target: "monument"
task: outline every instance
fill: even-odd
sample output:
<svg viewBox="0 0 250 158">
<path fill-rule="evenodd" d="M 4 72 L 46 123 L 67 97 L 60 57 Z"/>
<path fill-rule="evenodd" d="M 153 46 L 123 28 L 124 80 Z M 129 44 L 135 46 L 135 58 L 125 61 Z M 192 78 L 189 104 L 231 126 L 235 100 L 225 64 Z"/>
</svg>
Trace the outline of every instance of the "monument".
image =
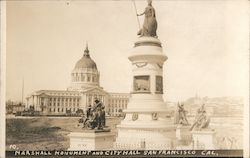
<svg viewBox="0 0 250 158">
<path fill-rule="evenodd" d="M 126 109 L 123 111 L 126 115 L 125 117 L 117 127 L 118 129 L 118 135 L 116 139 L 115 148 L 118 149 L 171 149 L 173 145 L 172 139 L 175 137 L 174 126 L 171 120 L 166 117 L 168 111 L 167 106 L 162 97 L 163 93 L 163 63 L 167 60 L 167 56 L 163 52 L 161 43 L 157 36 L 157 23 L 155 14 L 155 10 L 152 5 L 152 1 L 148 0 L 148 5 L 142 14 L 138 14 L 136 16 L 145 15 L 143 27 L 138 31 L 139 38 L 136 40 L 130 56 L 128 58 L 132 63 L 133 85 L 130 99 Z"/>
<path fill-rule="evenodd" d="M 215 143 L 216 144 L 215 140 L 215 136 L 216 132 L 212 129 L 209 128 L 210 119 L 208 116 L 207 118 L 205 104 L 202 104 L 200 108 L 197 111 L 196 116 L 194 122 L 190 128 L 192 136 L 192 143 L 193 149 L 216 149 Z"/>
<path fill-rule="evenodd" d="M 184 105 L 183 103 L 181 104 L 178 103 L 174 121 L 177 126 L 176 129 L 176 136 L 178 140 L 178 145 L 185 146 L 185 145 L 189 145 L 191 142 L 191 138 L 190 125 L 186 115 L 187 111 L 184 109 Z"/>
<path fill-rule="evenodd" d="M 88 108 L 86 116 L 84 114 L 82 117 L 79 121 L 79 130 L 76 132 L 72 132 L 69 134 L 70 142 L 70 148 L 67 150 L 109 150 L 113 149 L 113 145 L 115 137 L 115 136 L 114 132 L 113 134 L 110 129 L 106 127 L 106 122 L 104 106 L 100 100 L 96 99 L 95 100 L 95 106 L 91 107 L 90 105 Z"/>
</svg>

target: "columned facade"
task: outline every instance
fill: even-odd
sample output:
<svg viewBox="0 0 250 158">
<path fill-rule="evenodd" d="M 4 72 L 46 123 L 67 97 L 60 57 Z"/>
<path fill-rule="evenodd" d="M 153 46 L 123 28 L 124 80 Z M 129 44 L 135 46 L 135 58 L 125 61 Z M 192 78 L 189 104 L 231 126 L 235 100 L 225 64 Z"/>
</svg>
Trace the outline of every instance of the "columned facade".
<svg viewBox="0 0 250 158">
<path fill-rule="evenodd" d="M 27 102 L 26 105 L 26 109 L 29 109 L 30 107 L 34 107 L 34 110 L 46 115 L 60 115 L 70 113 L 76 113 L 82 110 L 84 112 L 87 110 L 88 106 L 94 106 L 94 99 L 98 99 L 106 106 L 106 113 L 112 116 L 118 116 L 126 107 L 128 100 L 129 95 L 126 93 L 109 93 L 104 90 L 99 84 L 100 74 L 98 70 L 95 62 L 91 59 L 88 47 L 87 45 L 84 53 L 81 59 L 77 61 L 74 68 L 71 73 L 71 85 L 65 90 L 39 90 L 34 92 L 26 98 Z"/>
</svg>

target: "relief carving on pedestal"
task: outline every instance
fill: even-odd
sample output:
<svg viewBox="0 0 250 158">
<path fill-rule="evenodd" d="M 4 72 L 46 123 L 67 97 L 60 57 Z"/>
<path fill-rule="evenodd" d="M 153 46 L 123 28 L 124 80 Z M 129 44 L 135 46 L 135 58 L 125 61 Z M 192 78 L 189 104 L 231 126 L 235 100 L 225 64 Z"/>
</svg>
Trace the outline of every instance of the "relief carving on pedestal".
<svg viewBox="0 0 250 158">
<path fill-rule="evenodd" d="M 157 65 L 161 70 L 163 67 L 163 65 L 161 64 L 157 64 Z"/>
<path fill-rule="evenodd" d="M 141 68 L 147 66 L 148 63 L 144 62 L 139 62 L 141 63 L 136 63 L 134 64 L 138 67 L 136 68 Z"/>
<path fill-rule="evenodd" d="M 158 113 L 152 113 L 152 119 L 154 120 L 158 120 Z"/>
<path fill-rule="evenodd" d="M 149 92 L 150 90 L 150 80 L 149 76 L 134 76 L 134 91 L 137 92 Z"/>
<path fill-rule="evenodd" d="M 133 113 L 132 116 L 132 120 L 135 121 L 138 119 L 138 114 L 137 113 Z"/>
</svg>

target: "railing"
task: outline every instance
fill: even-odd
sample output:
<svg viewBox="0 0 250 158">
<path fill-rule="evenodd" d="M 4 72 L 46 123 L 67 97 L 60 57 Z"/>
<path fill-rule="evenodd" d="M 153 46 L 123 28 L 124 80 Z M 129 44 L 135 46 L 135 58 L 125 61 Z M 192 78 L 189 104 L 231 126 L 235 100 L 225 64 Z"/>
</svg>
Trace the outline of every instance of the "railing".
<svg viewBox="0 0 250 158">
<path fill-rule="evenodd" d="M 114 143 L 114 149 L 117 150 L 137 150 L 152 149 L 171 149 L 171 145 L 169 143 L 159 144 L 149 143 L 145 144 L 144 148 L 141 142 L 132 143 L 128 141 L 119 142 L 119 141 Z"/>
</svg>

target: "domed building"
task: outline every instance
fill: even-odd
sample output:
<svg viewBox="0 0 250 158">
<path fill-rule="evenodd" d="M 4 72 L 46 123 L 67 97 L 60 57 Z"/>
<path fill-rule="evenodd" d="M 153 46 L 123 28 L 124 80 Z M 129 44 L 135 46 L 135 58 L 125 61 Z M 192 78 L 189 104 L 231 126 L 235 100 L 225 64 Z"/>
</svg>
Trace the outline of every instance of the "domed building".
<svg viewBox="0 0 250 158">
<path fill-rule="evenodd" d="M 34 92 L 26 97 L 26 109 L 29 109 L 30 107 L 34 107 L 35 111 L 39 111 L 40 114 L 49 115 L 64 115 L 68 113 L 77 113 L 80 111 L 86 111 L 88 106 L 92 106 L 95 104 L 93 100 L 97 99 L 103 102 L 107 114 L 113 116 L 118 116 L 122 110 L 126 108 L 128 103 L 129 95 L 128 93 L 109 93 L 104 90 L 100 85 L 100 74 L 98 70 L 97 65 L 93 59 L 91 59 L 90 52 L 87 45 L 83 54 L 83 55 L 76 63 L 71 73 L 71 83 L 67 90 L 39 90 Z"/>
<path fill-rule="evenodd" d="M 71 86 L 67 89 L 70 90 L 84 90 L 95 87 L 99 87 L 99 73 L 96 64 L 91 58 L 89 52 L 88 47 L 87 45 L 83 55 L 81 59 L 77 61 L 73 70 L 71 74 Z"/>
</svg>

